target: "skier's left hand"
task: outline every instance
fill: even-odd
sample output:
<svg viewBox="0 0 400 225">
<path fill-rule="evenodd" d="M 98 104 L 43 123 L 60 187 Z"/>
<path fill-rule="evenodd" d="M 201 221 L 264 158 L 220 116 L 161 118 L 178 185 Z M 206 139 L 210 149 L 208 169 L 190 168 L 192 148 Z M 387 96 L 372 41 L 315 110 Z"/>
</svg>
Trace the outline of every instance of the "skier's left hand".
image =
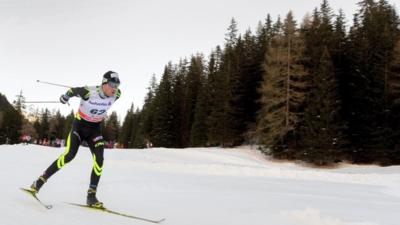
<svg viewBox="0 0 400 225">
<path fill-rule="evenodd" d="M 64 104 L 68 103 L 69 97 L 64 94 L 60 96 L 60 101 L 63 105 Z"/>
</svg>

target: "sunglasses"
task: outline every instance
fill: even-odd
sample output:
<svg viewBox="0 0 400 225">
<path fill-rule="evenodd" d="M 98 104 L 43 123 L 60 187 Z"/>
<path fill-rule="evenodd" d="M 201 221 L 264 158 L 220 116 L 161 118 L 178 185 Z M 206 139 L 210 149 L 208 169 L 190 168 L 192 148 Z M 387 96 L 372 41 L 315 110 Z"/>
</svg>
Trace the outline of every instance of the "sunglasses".
<svg viewBox="0 0 400 225">
<path fill-rule="evenodd" d="M 113 82 L 109 81 L 107 84 L 111 87 L 115 89 L 119 87 L 120 84 L 118 83 Z"/>
</svg>

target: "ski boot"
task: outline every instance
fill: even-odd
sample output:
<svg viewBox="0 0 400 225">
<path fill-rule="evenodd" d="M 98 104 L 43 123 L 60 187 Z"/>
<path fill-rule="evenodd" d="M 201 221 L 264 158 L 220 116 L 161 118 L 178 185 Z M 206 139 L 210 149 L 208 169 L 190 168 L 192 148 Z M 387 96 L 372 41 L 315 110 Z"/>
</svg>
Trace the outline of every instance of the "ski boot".
<svg viewBox="0 0 400 225">
<path fill-rule="evenodd" d="M 87 195 L 87 205 L 91 207 L 98 208 L 103 208 L 103 203 L 99 201 L 96 197 L 96 189 L 90 188 L 89 189 Z"/>
<path fill-rule="evenodd" d="M 41 176 L 36 180 L 34 181 L 30 187 L 32 192 L 35 194 L 37 194 L 38 193 L 40 189 L 47 180 L 42 176 Z"/>
</svg>

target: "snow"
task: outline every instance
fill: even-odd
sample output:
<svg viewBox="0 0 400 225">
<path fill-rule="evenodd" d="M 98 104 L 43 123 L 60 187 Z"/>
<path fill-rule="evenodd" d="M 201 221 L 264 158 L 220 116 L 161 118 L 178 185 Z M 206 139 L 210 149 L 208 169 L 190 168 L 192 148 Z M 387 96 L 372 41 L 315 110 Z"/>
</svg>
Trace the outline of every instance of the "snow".
<svg viewBox="0 0 400 225">
<path fill-rule="evenodd" d="M 98 197 L 109 209 L 152 219 L 166 218 L 165 225 L 362 225 L 398 225 L 397 216 L 400 209 L 400 167 L 357 166 L 344 164 L 337 168 L 327 169 L 308 167 L 289 162 L 278 162 L 267 158 L 257 151 L 246 147 L 238 149 L 203 148 L 177 149 L 158 148 L 141 150 L 106 150 L 103 174 L 98 191 Z M 80 208 L 65 204 L 65 202 L 84 203 L 92 164 L 90 152 L 86 147 L 81 147 L 75 159 L 52 177 L 45 185 L 39 195 L 43 202 L 53 204 L 53 209 L 47 211 L 32 198 L 19 190 L 19 187 L 28 187 L 65 149 L 31 145 L 0 145 L 0 173 L 1 181 L 0 208 L 1 212 L 0 225 L 30 225 L 34 224 L 51 225 L 69 225 L 150 224 L 145 222 Z"/>
</svg>

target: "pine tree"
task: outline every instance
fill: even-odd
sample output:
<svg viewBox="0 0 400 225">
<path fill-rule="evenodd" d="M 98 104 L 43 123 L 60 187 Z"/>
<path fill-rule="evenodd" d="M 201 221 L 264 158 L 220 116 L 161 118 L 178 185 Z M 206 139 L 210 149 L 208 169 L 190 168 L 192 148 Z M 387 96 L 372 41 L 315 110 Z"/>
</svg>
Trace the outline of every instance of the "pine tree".
<svg viewBox="0 0 400 225">
<path fill-rule="evenodd" d="M 312 75 L 315 68 L 317 68 L 325 47 L 331 52 L 337 46 L 334 46 L 334 28 L 333 21 L 334 17 L 331 9 L 327 1 L 328 0 L 323 0 L 319 11 L 316 7 L 313 12 L 312 19 L 308 25 L 303 25 L 303 28 L 308 28 L 302 30 L 302 34 L 304 35 L 305 39 L 305 54 L 307 57 L 307 63 L 306 65 Z"/>
<path fill-rule="evenodd" d="M 262 107 L 258 115 L 258 123 L 257 130 L 260 136 L 262 144 L 277 157 L 284 157 L 288 158 L 292 157 L 287 150 L 290 144 L 286 138 L 297 126 L 299 122 L 300 109 L 304 102 L 305 96 L 307 72 L 303 65 L 304 49 L 304 45 L 297 28 L 291 12 L 287 15 L 283 27 L 279 27 L 279 23 L 275 25 L 277 34 L 273 37 L 271 47 L 267 50 L 264 79 L 260 90 Z"/>
<path fill-rule="evenodd" d="M 228 92 L 226 100 L 227 101 L 226 105 L 224 109 L 224 116 L 226 120 L 226 125 L 224 130 L 225 136 L 224 135 L 223 145 L 229 147 L 233 146 L 238 145 L 243 142 L 244 123 L 245 118 L 244 105 L 245 104 L 244 99 L 245 90 L 244 81 L 244 69 L 242 63 L 244 63 L 244 45 L 242 37 L 239 35 L 235 46 L 231 49 L 227 48 L 225 60 L 227 67 L 222 67 L 227 80 L 227 86 Z"/>
<path fill-rule="evenodd" d="M 335 69 L 338 82 L 338 86 L 339 94 L 342 98 L 347 96 L 346 90 L 346 86 L 348 83 L 348 77 L 346 71 L 348 71 L 348 61 L 346 53 L 347 39 L 344 14 L 341 9 L 338 14 L 334 23 L 333 44 L 333 48 L 330 50 Z M 343 115 L 346 107 L 343 103 L 341 113 Z"/>
<path fill-rule="evenodd" d="M 19 95 L 17 95 L 17 100 L 14 101 L 14 108 L 19 112 L 22 114 L 23 114 L 23 113 L 26 108 L 25 102 L 25 98 L 23 94 L 22 90 L 21 90 Z"/>
<path fill-rule="evenodd" d="M 7 96 L 5 96 L 0 93 L 0 111 L 3 111 L 7 109 L 7 108 L 11 108 L 12 106 L 8 101 L 6 97 Z"/>
<path fill-rule="evenodd" d="M 188 60 L 185 57 L 182 61 L 181 59 L 176 70 L 176 74 L 173 80 L 173 106 L 174 122 L 173 124 L 174 146 L 179 148 L 184 146 L 184 143 L 187 143 L 187 138 L 183 134 L 184 130 L 185 109 L 185 80 L 187 80 L 189 64 Z"/>
<path fill-rule="evenodd" d="M 50 140 L 53 140 L 57 138 L 60 139 L 64 138 L 64 132 L 63 134 L 65 123 L 65 118 L 61 115 L 60 111 L 57 111 L 56 114 L 49 119 L 49 136 Z"/>
<path fill-rule="evenodd" d="M 133 127 L 134 111 L 134 106 L 132 102 L 130 109 L 127 112 L 121 127 L 121 135 L 120 133 L 118 142 L 121 143 L 124 148 L 128 148 L 132 147 L 133 143 L 131 141 Z"/>
<path fill-rule="evenodd" d="M 66 116 L 64 124 L 63 134 L 61 138 L 63 139 L 67 139 L 68 136 L 72 129 L 72 124 L 74 120 L 75 116 L 74 111 L 73 113 L 73 109 L 70 114 Z"/>
<path fill-rule="evenodd" d="M 207 85 L 209 104 L 208 108 L 209 108 L 208 116 L 206 121 L 207 127 L 207 134 L 208 144 L 212 146 L 218 145 L 222 145 L 223 133 L 223 129 L 225 121 L 223 112 L 226 92 L 226 80 L 221 71 L 222 57 L 222 50 L 220 46 L 217 46 L 215 50 L 211 53 L 209 62 L 208 66 L 207 77 Z"/>
<path fill-rule="evenodd" d="M 19 129 L 13 123 L 13 121 L 19 121 L 17 120 L 19 119 L 14 117 L 17 116 L 17 112 L 4 95 L 0 94 L 0 144 L 9 143 L 11 143 L 11 136 L 14 140 L 15 138 L 13 137 L 19 136 L 15 129 Z"/>
<path fill-rule="evenodd" d="M 343 10 L 339 10 L 339 14 L 336 17 L 336 19 L 334 23 L 333 34 L 333 49 L 330 50 L 335 57 L 336 55 L 336 60 L 333 56 L 334 61 L 335 64 L 340 65 L 342 64 L 343 56 L 345 48 L 346 42 L 346 35 L 345 16 Z"/>
<path fill-rule="evenodd" d="M 103 137 L 105 141 L 114 142 L 115 142 L 119 139 L 118 138 L 120 127 L 118 117 L 116 112 L 114 111 L 106 118 L 103 131 Z"/>
<path fill-rule="evenodd" d="M 205 76 L 201 76 L 200 79 L 200 84 L 198 92 L 194 114 L 194 120 L 191 129 L 190 145 L 194 147 L 199 147 L 206 146 L 207 144 L 207 126 L 206 121 L 208 114 L 209 111 L 207 110 L 208 104 L 207 88 L 206 83 Z"/>
<path fill-rule="evenodd" d="M 5 118 L 6 121 L 10 123 L 8 125 L 9 129 L 9 133 L 8 135 L 10 139 L 11 143 L 17 143 L 20 141 L 22 124 L 23 124 L 23 118 L 24 120 L 23 112 L 26 108 L 25 103 L 25 98 L 22 94 L 22 90 L 19 95 L 16 96 L 18 97 L 16 101 L 14 101 L 14 110 L 6 111 Z M 14 111 L 14 113 L 12 116 L 12 111 Z"/>
<path fill-rule="evenodd" d="M 213 125 L 208 136 L 214 136 L 209 140 L 224 147 L 230 147 L 240 143 L 241 139 L 239 126 L 242 122 L 235 120 L 241 114 L 243 109 L 242 107 L 236 108 L 237 100 L 242 96 L 236 96 L 242 91 L 240 87 L 240 61 L 238 53 L 238 46 L 242 46 L 242 42 L 241 38 L 237 36 L 237 24 L 233 18 L 227 32 L 226 39 L 225 48 L 222 53 L 220 68 L 218 72 L 219 79 L 218 93 L 219 97 L 218 98 L 219 106 L 211 111 L 211 117 Z"/>
<path fill-rule="evenodd" d="M 148 88 L 148 92 L 145 98 L 143 107 L 140 113 L 137 124 L 138 124 L 138 131 L 131 138 L 131 142 L 135 144 L 131 147 L 144 148 L 146 140 L 149 142 L 153 142 L 152 132 L 154 125 L 155 102 L 154 100 L 158 89 L 157 81 L 155 75 L 153 75 Z"/>
<path fill-rule="evenodd" d="M 225 34 L 225 37 L 226 45 L 231 47 L 235 46 L 236 43 L 238 39 L 238 32 L 237 23 L 235 19 L 233 17 L 230 22 L 230 24 L 227 30 L 229 31 Z"/>
<path fill-rule="evenodd" d="M 389 125 L 391 132 L 389 139 L 392 141 L 392 146 L 385 151 L 384 160 L 382 160 L 382 164 L 388 165 L 400 163 L 400 145 L 398 141 L 400 137 L 400 132 L 398 128 L 400 125 L 400 34 L 398 40 L 394 49 L 393 57 L 387 69 L 388 71 L 388 95 L 389 113 L 388 117 Z"/>
<path fill-rule="evenodd" d="M 20 132 L 22 124 L 23 117 L 20 112 L 12 107 L 8 108 L 3 111 L 3 118 L 2 131 L 0 131 L 4 134 L 2 136 L 2 140 L 0 140 L 0 143 L 13 144 L 15 144 L 19 142 L 20 137 L 21 133 Z"/>
<path fill-rule="evenodd" d="M 163 75 L 154 98 L 154 106 L 153 127 L 151 133 L 151 139 L 154 146 L 161 147 L 172 147 L 174 144 L 174 137 L 172 133 L 173 128 L 173 124 L 174 118 L 172 105 L 173 101 L 172 92 L 172 74 L 173 72 L 172 67 L 172 63 L 170 63 L 165 67 Z"/>
<path fill-rule="evenodd" d="M 132 148 L 145 148 L 146 142 L 146 141 L 142 133 L 140 133 L 140 123 L 142 116 L 142 111 L 141 111 L 137 108 L 132 117 L 132 129 L 130 139 L 130 146 L 127 147 Z"/>
<path fill-rule="evenodd" d="M 211 145 L 232 146 L 230 128 L 230 124 L 233 120 L 232 118 L 231 107 L 229 103 L 231 97 L 229 76 L 232 70 L 232 63 L 228 56 L 232 50 L 231 48 L 225 50 L 225 52 L 220 54 L 221 60 L 220 59 L 219 69 L 215 73 L 210 84 L 213 89 L 211 93 L 211 98 L 213 99 L 212 104 L 214 106 L 211 110 L 210 115 L 207 122 L 209 127 L 208 131 L 208 139 Z"/>
<path fill-rule="evenodd" d="M 312 88 L 308 94 L 306 106 L 303 121 L 303 125 L 300 129 L 300 140 L 299 148 L 302 150 L 298 152 L 298 157 L 306 161 L 319 165 L 324 165 L 338 162 L 344 158 L 342 149 L 346 142 L 343 133 L 344 125 L 340 117 L 340 103 L 334 65 L 331 57 L 327 48 L 325 48 L 312 80 Z"/>
<path fill-rule="evenodd" d="M 388 101 L 389 91 L 389 76 L 388 69 L 392 58 L 397 37 L 399 32 L 398 29 L 399 22 L 398 17 L 392 7 L 388 5 L 386 1 L 380 1 L 377 3 L 372 0 L 364 0 L 359 3 L 360 9 L 356 16 L 349 38 L 348 52 L 349 58 L 349 82 L 346 88 L 348 96 L 346 100 L 346 117 L 349 122 L 349 130 L 350 136 L 353 146 L 353 150 L 351 154 L 351 159 L 357 162 L 368 162 L 385 160 L 387 157 L 386 150 L 394 147 L 394 141 L 391 135 L 393 133 L 390 127 L 389 115 L 390 111 L 390 105 Z"/>
<path fill-rule="evenodd" d="M 196 102 L 198 98 L 199 92 L 201 85 L 201 80 L 204 75 L 203 57 L 202 55 L 192 56 L 185 82 L 185 89 L 183 106 L 182 135 L 182 143 L 184 147 L 190 146 L 191 129 L 194 121 L 194 117 L 196 105 Z"/>
<path fill-rule="evenodd" d="M 43 110 L 42 109 L 38 123 L 35 123 L 34 126 L 37 132 L 38 132 L 38 136 L 40 140 L 48 140 L 49 138 L 49 130 L 50 126 L 49 122 L 50 118 L 50 113 L 48 109 L 47 108 Z"/>
</svg>

